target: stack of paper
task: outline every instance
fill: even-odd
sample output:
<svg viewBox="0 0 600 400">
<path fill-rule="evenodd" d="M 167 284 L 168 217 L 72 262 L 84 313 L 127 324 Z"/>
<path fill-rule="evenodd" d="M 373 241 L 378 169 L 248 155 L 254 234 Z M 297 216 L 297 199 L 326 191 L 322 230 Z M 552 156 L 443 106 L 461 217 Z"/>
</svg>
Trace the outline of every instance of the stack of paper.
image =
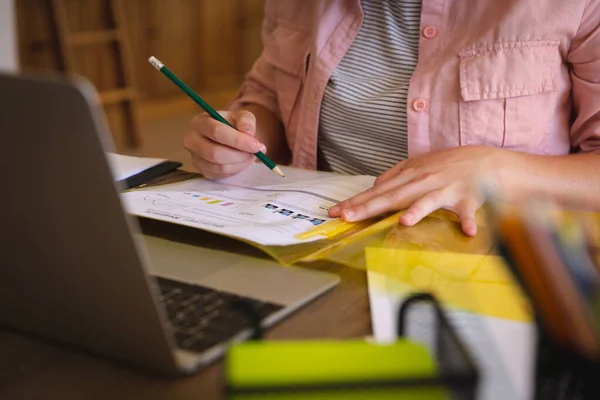
<svg viewBox="0 0 600 400">
<path fill-rule="evenodd" d="M 329 208 L 341 201 L 371 187 L 375 178 L 368 176 L 346 176 L 293 169 L 285 169 L 286 178 L 279 177 L 260 164 L 256 164 L 239 175 L 217 182 L 204 179 L 196 179 L 174 184 L 128 192 L 122 196 L 128 212 L 139 216 L 166 221 L 201 229 L 249 241 L 266 246 L 282 246 L 314 241 L 324 237 L 319 235 L 306 238 L 297 236 L 333 220 L 328 215 Z"/>
</svg>

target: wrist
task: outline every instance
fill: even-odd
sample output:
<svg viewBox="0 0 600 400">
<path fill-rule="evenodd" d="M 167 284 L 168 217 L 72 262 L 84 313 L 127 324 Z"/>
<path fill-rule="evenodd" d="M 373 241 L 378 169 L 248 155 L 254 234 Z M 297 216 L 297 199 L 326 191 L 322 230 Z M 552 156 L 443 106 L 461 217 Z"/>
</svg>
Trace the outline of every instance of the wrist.
<svg viewBox="0 0 600 400">
<path fill-rule="evenodd" d="M 521 197 L 540 192 L 544 187 L 546 183 L 543 175 L 544 165 L 540 164 L 541 159 L 546 157 L 519 151 L 504 149 L 497 149 L 491 158 L 489 171 L 494 176 L 495 182 L 499 189 L 511 196 L 517 196 Z"/>
<path fill-rule="evenodd" d="M 480 179 L 484 179 L 486 183 L 508 194 L 516 192 L 521 184 L 520 179 L 520 174 L 522 174 L 522 170 L 520 166 L 522 161 L 521 155 L 524 154 L 511 150 L 499 148 L 489 148 L 478 173 Z"/>
</svg>

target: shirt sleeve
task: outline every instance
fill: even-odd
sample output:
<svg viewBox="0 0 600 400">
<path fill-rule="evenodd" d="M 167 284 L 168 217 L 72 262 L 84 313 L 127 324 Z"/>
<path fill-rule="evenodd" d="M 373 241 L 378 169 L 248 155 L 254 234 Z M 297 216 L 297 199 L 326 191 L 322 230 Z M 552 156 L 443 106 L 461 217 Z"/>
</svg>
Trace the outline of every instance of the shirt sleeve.
<svg viewBox="0 0 600 400">
<path fill-rule="evenodd" d="M 275 69 L 267 60 L 264 49 L 271 45 L 274 40 L 273 35 L 273 31 L 275 27 L 275 19 L 273 16 L 275 12 L 275 0 L 267 0 L 265 3 L 265 15 L 262 26 L 261 37 L 263 50 L 251 69 L 247 74 L 236 96 L 229 106 L 230 111 L 242 108 L 247 104 L 256 104 L 262 106 L 271 112 L 279 118 L 281 118 L 278 104 L 275 82 Z"/>
<path fill-rule="evenodd" d="M 567 59 L 571 67 L 573 114 L 574 119 L 570 131 L 572 148 L 576 151 L 584 152 L 600 152 L 600 0 L 588 0 L 579 29 L 571 44 Z"/>
</svg>

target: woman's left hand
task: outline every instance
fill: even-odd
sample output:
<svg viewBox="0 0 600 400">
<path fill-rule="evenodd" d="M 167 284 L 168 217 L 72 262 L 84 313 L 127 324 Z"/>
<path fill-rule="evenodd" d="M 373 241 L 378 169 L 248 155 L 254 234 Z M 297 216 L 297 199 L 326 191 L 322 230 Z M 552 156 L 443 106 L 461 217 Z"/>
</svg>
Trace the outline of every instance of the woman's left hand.
<svg viewBox="0 0 600 400">
<path fill-rule="evenodd" d="M 476 180 L 479 175 L 495 169 L 506 150 L 482 146 L 464 146 L 426 154 L 400 162 L 377 178 L 373 187 L 342 202 L 330 209 L 329 213 L 331 217 L 340 217 L 346 221 L 353 222 L 362 220 L 392 211 L 407 209 L 399 219 L 403 225 L 412 226 L 431 213 L 439 209 L 448 210 L 456 214 L 466 235 L 473 236 L 478 232 L 474 213 L 483 205 L 483 199 L 480 195 L 476 186 Z"/>
</svg>

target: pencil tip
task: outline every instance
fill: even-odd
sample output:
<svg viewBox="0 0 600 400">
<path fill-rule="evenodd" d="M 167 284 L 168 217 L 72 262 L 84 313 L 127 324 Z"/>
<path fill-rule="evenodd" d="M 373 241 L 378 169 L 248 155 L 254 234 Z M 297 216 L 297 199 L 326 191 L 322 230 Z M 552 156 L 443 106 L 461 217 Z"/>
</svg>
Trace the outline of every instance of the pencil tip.
<svg viewBox="0 0 600 400">
<path fill-rule="evenodd" d="M 282 177 L 286 177 L 285 176 L 281 170 L 278 166 L 275 167 L 271 170 L 276 173 Z"/>
</svg>

